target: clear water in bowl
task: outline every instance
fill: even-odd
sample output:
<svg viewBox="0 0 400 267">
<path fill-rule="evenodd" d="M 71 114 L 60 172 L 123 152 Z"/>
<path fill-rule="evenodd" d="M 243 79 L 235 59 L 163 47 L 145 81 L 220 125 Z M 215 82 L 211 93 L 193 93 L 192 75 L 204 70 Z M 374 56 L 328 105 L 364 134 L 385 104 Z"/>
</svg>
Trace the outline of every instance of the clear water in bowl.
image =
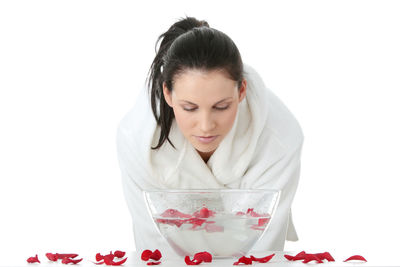
<svg viewBox="0 0 400 267">
<path fill-rule="evenodd" d="M 206 251 L 210 252 L 216 258 L 221 258 L 245 255 L 262 235 L 269 222 L 270 218 L 270 214 L 264 214 L 255 216 L 250 213 L 239 213 L 235 214 L 229 213 L 216 213 L 207 218 L 189 215 L 176 217 L 160 216 L 153 217 L 160 231 L 177 253 L 182 256 L 193 256 L 196 252 Z"/>
</svg>

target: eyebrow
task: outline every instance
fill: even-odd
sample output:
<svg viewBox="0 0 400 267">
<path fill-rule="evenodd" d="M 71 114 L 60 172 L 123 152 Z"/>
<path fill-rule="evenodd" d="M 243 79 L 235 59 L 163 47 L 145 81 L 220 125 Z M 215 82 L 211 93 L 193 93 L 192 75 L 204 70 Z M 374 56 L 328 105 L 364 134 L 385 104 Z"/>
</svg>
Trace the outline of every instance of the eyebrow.
<svg viewBox="0 0 400 267">
<path fill-rule="evenodd" d="M 232 99 L 232 97 L 228 97 L 228 98 L 223 99 L 214 104 L 215 105 L 216 105 L 229 99 Z M 196 105 L 198 104 L 196 104 L 186 100 L 180 100 L 180 102 L 185 102 L 189 104 Z"/>
</svg>

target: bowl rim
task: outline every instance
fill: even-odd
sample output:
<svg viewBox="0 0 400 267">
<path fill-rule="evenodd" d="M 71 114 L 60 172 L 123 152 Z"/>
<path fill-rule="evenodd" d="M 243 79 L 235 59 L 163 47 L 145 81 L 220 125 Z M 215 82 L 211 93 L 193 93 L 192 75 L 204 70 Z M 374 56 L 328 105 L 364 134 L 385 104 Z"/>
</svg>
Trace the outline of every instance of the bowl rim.
<svg viewBox="0 0 400 267">
<path fill-rule="evenodd" d="M 142 190 L 146 193 L 197 193 L 201 192 L 206 193 L 248 193 L 255 192 L 259 193 L 264 192 L 276 193 L 280 193 L 281 190 L 275 189 L 152 189 L 148 190 Z"/>
</svg>

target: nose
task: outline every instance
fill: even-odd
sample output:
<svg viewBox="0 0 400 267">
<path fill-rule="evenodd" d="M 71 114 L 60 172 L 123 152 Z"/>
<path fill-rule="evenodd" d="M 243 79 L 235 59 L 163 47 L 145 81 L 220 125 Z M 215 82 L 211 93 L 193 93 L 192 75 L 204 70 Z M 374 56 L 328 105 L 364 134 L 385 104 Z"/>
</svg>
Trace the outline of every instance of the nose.
<svg viewBox="0 0 400 267">
<path fill-rule="evenodd" d="M 207 134 L 211 134 L 212 130 L 216 127 L 216 123 L 211 113 L 209 112 L 203 112 L 200 117 L 199 122 L 200 129 L 202 133 Z"/>
</svg>

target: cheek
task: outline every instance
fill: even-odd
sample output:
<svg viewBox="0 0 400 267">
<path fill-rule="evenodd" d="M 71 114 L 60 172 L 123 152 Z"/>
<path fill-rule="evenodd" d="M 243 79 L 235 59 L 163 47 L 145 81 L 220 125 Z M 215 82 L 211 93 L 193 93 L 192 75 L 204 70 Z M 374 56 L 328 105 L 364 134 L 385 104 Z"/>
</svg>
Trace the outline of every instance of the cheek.
<svg viewBox="0 0 400 267">
<path fill-rule="evenodd" d="M 220 123 L 220 127 L 224 134 L 228 133 L 232 127 L 236 118 L 237 108 L 233 108 L 228 112 L 222 116 L 221 115 Z"/>
<path fill-rule="evenodd" d="M 190 114 L 187 112 L 178 107 L 179 108 L 173 108 L 176 122 L 179 128 L 183 134 L 184 135 L 186 136 L 188 131 L 189 130 L 194 127 L 192 126 L 193 122 L 194 121 L 189 118 Z"/>
</svg>

